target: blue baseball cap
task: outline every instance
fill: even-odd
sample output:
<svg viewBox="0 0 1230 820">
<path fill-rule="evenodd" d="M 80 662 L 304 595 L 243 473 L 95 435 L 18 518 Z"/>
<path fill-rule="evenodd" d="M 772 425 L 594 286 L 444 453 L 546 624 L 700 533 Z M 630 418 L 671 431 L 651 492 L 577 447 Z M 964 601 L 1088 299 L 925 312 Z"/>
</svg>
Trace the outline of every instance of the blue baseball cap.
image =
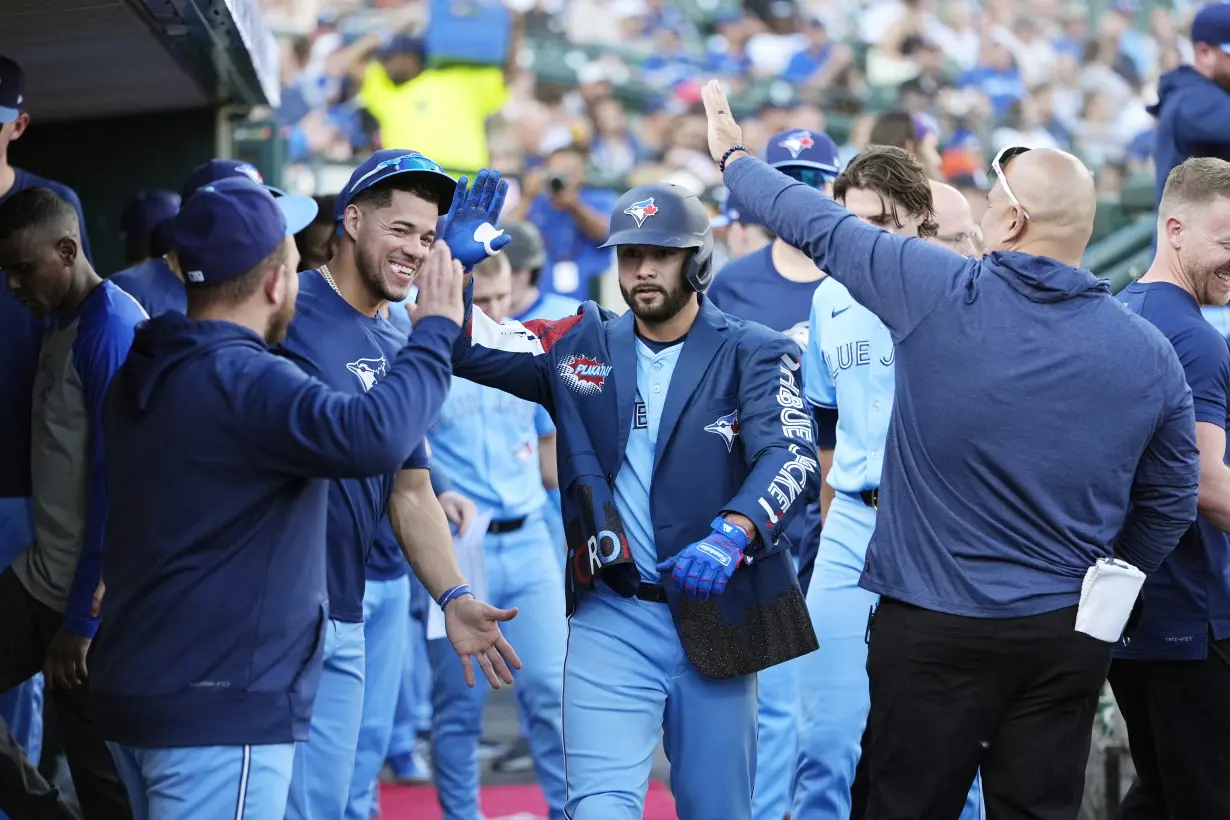
<svg viewBox="0 0 1230 820">
<path fill-rule="evenodd" d="M 1206 43 L 1219 48 L 1230 55 L 1230 3 L 1220 3 L 1207 6 L 1197 13 L 1192 24 L 1191 37 L 1192 43 Z"/>
<path fill-rule="evenodd" d="M 765 161 L 774 168 L 797 167 L 819 170 L 827 179 L 835 179 L 840 173 L 839 147 L 827 134 L 803 129 L 795 129 L 776 134 L 769 139 L 766 151 Z"/>
<path fill-rule="evenodd" d="M 235 178 L 245 178 L 263 186 L 278 200 L 290 223 L 307 225 L 314 219 L 318 211 L 318 206 L 311 197 L 287 194 L 279 188 L 266 184 L 259 170 L 253 164 L 240 160 L 215 158 L 197 167 L 189 175 L 182 188 L 181 195 L 183 201 L 188 201 L 198 189 L 206 185 L 223 180 Z"/>
<path fill-rule="evenodd" d="M 16 62 L 4 56 L 0 56 L 0 125 L 7 124 L 16 120 L 20 114 L 25 102 L 25 78 L 23 70 Z"/>
<path fill-rule="evenodd" d="M 340 221 L 346 209 L 358 194 L 394 176 L 411 173 L 420 175 L 424 184 L 430 189 L 442 215 L 449 210 L 457 187 L 457 181 L 450 176 L 438 164 L 416 151 L 401 149 L 383 149 L 375 153 L 355 169 L 343 191 L 336 198 L 334 221 Z"/>
<path fill-rule="evenodd" d="M 722 206 L 721 212 L 711 220 L 711 227 L 725 227 L 735 223 L 750 225 L 761 224 L 749 214 L 732 192 L 728 191 Z"/>
<path fill-rule="evenodd" d="M 283 206 L 286 197 L 277 198 L 264 186 L 242 175 L 205 184 L 186 200 L 172 223 L 171 237 L 188 288 L 216 285 L 248 272 L 277 248 L 284 239 L 300 231 L 310 223 L 314 213 L 304 221 L 298 209 L 294 209 L 294 222 Z"/>
<path fill-rule="evenodd" d="M 143 255 L 142 251 L 147 249 L 150 256 L 158 257 L 166 253 L 166 230 L 159 231 L 160 226 L 166 224 L 178 213 L 181 203 L 180 195 L 172 191 L 161 189 L 140 191 L 126 206 L 121 217 L 121 228 L 126 237 L 129 258 L 136 258 Z"/>
</svg>

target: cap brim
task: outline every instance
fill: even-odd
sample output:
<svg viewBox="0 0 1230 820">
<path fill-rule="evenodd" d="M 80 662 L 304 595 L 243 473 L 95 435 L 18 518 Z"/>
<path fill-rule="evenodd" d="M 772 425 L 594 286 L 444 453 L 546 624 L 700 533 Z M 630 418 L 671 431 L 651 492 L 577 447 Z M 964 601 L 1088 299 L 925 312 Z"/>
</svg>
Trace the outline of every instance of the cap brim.
<svg viewBox="0 0 1230 820">
<path fill-rule="evenodd" d="M 15 121 L 19 117 L 20 113 L 19 109 L 4 107 L 0 107 L 0 124 L 7 124 Z"/>
<path fill-rule="evenodd" d="M 839 175 L 839 171 L 836 166 L 824 164 L 812 161 L 788 160 L 774 163 L 770 166 L 776 169 L 794 167 L 798 167 L 818 170 L 834 179 Z"/>
<path fill-rule="evenodd" d="M 733 220 L 728 215 L 720 214 L 710 218 L 710 226 L 714 228 L 720 228 L 729 226 Z"/>
<path fill-rule="evenodd" d="M 604 248 L 622 245 L 640 245 L 681 249 L 698 247 L 702 244 L 700 239 L 696 237 L 682 237 L 667 231 L 637 228 L 621 231 L 614 233 L 599 247 Z"/>
<path fill-rule="evenodd" d="M 1230 43 L 1227 43 L 1220 45 L 1220 49 L 1226 54 L 1230 54 Z M 1 112 L 5 109 L 0 109 Z"/>
<path fill-rule="evenodd" d="M 437 198 L 437 205 L 442 217 L 450 209 L 457 187 L 458 182 L 446 173 L 425 169 L 404 169 L 379 177 L 350 194 L 345 198 L 339 198 L 335 218 L 340 219 L 346 208 L 358 193 L 380 184 L 394 177 L 406 174 L 416 174 L 424 177 L 424 182 L 431 188 L 433 193 Z"/>
<path fill-rule="evenodd" d="M 314 199 L 310 197 L 297 195 L 286 195 L 274 198 L 276 202 L 282 211 L 287 223 L 287 235 L 292 236 L 300 232 L 313 222 L 318 212 L 318 205 Z"/>
</svg>

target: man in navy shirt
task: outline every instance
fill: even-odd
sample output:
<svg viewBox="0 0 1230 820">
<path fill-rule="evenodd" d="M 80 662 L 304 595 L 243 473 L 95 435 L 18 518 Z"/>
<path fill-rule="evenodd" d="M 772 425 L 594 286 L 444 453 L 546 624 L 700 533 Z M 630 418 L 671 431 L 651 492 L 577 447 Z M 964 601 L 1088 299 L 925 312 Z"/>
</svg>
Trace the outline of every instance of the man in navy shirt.
<svg viewBox="0 0 1230 820">
<path fill-rule="evenodd" d="M 121 217 L 121 228 L 125 249 L 125 260 L 127 265 L 134 266 L 155 258 L 163 257 L 170 249 L 169 241 L 171 222 L 182 204 L 181 194 L 164 189 L 142 190 L 127 204 Z"/>
<path fill-rule="evenodd" d="M 769 245 L 743 258 L 731 260 L 718 274 L 708 296 L 723 312 L 760 323 L 785 334 L 798 343 L 801 357 L 809 341 L 809 317 L 814 291 L 826 274 L 805 254 L 776 236 Z M 756 783 L 753 800 L 753 815 L 757 820 L 784 817 L 790 812 L 797 740 L 798 702 L 797 661 L 766 669 L 759 674 L 758 698 L 759 708 Z M 769 138 L 765 161 L 789 176 L 832 196 L 832 184 L 839 171 L 839 148 L 825 133 L 796 129 Z M 820 504 L 803 509 L 786 530 L 795 548 L 801 583 L 809 579 L 820 539 Z M 738 219 L 752 220 L 740 207 Z"/>
<path fill-rule="evenodd" d="M 1230 749 L 1226 734 L 1230 721 L 1230 469 L 1224 464 L 1230 380 L 1230 350 L 1220 333 L 1201 316 L 1200 305 L 1225 305 L 1230 295 L 1230 163 L 1215 157 L 1187 160 L 1170 172 L 1159 207 L 1157 255 L 1147 274 L 1120 293 L 1118 299 L 1163 332 L 1175 348 L 1192 392 L 1201 469 L 1198 501 L 1199 517 L 1144 586 L 1142 616 L 1130 635 L 1130 643 L 1116 650 L 1109 677 L 1120 712 L 1125 719 L 1137 777 L 1118 812 L 1123 820 L 1230 817 Z"/>
<path fill-rule="evenodd" d="M 376 153 L 357 168 L 337 200 L 336 216 L 342 230 L 336 255 L 322 268 L 301 272 L 295 319 L 280 350 L 313 376 L 338 391 L 361 394 L 371 390 L 387 375 L 390 361 L 404 344 L 404 335 L 379 313 L 385 304 L 403 302 L 436 237 L 437 220 L 447 212 L 459 185 L 437 165 L 417 152 L 388 148 Z M 398 470 L 364 478 L 337 479 L 330 484 L 328 496 L 327 578 L 329 598 L 329 626 L 324 648 L 324 667 L 308 742 L 297 747 L 287 818 L 306 820 L 343 817 L 353 782 L 369 785 L 376 775 L 383 755 L 374 760 L 374 770 L 358 774 L 355 769 L 365 689 L 366 654 L 364 624 L 365 565 L 380 521 L 387 509 L 393 531 L 422 581 L 435 598 L 447 592 L 438 575 L 420 566 L 425 556 L 443 552 L 452 555 L 452 541 L 446 516 L 432 489 L 422 428 L 414 428 L 413 448 Z M 381 648 L 373 647 L 373 659 L 382 656 Z M 498 209 L 484 220 L 495 223 Z M 491 685 L 500 686 L 492 673 Z"/>
<path fill-rule="evenodd" d="M 443 400 L 450 375 L 448 353 L 461 319 L 461 272 L 444 246 L 434 248 L 422 270 L 422 317 L 413 339 L 398 352 L 371 391 L 335 390 L 267 348 L 283 339 L 295 313 L 300 278 L 288 260 L 296 228 L 266 188 L 243 178 L 207 184 L 184 204 L 172 231 L 188 289 L 189 314 L 168 313 L 144 323 L 107 399 L 104 424 L 107 447 L 128 457 L 108 461 L 108 484 L 114 491 L 107 527 L 105 622 L 92 663 L 92 695 L 122 777 L 141 818 L 281 818 L 286 809 L 297 747 L 307 743 L 325 651 L 337 641 L 325 576 L 331 489 L 344 477 L 384 477 L 407 460 Z M 509 617 L 466 596 L 449 600 L 446 614 L 457 651 L 495 656 L 488 662 L 510 679 L 496 646 L 511 655 L 494 619 Z M 429 546 L 416 555 L 421 575 L 435 588 L 464 586 L 449 549 Z"/>
<path fill-rule="evenodd" d="M 187 302 L 183 277 L 177 266 L 173 247 L 168 253 L 154 257 L 114 274 L 108 278 L 135 298 L 152 317 L 168 312 L 186 313 Z M 224 179 L 243 177 L 264 185 L 263 178 L 256 167 L 244 161 L 229 159 L 213 159 L 194 169 L 185 180 L 180 196 L 185 203 L 200 187 Z M 306 196 L 287 196 L 280 190 L 271 186 L 264 186 L 276 197 L 286 199 L 281 205 L 293 218 L 296 223 L 311 219 L 317 212 L 316 204 Z M 298 246 L 289 249 L 292 268 L 298 264 Z"/>
</svg>

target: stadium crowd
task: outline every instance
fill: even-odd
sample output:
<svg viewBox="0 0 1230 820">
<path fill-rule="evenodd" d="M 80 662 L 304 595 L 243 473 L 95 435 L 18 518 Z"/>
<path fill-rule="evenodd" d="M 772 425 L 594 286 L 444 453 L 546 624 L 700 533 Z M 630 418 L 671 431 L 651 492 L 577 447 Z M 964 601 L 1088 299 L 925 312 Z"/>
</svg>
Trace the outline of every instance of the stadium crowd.
<svg viewBox="0 0 1230 820">
<path fill-rule="evenodd" d="M 133 199 L 123 217 L 129 268 L 94 272 L 79 201 L 70 188 L 0 163 L 6 383 L 28 386 L 6 409 L 31 435 L 5 446 L 5 468 L 3 618 L 12 639 L 1 650 L 0 806 L 13 818 L 246 816 L 360 820 L 382 816 L 378 783 L 434 784 L 446 820 L 478 820 L 481 762 L 504 774 L 534 771 L 552 818 L 640 817 L 657 737 L 664 729 L 677 811 L 690 820 L 876 817 L 1075 818 L 1083 788 L 1088 730 L 1105 676 L 1128 707 L 1137 777 L 1120 818 L 1223 817 L 1215 721 L 1180 756 L 1161 722 L 1194 720 L 1168 703 L 1203 700 L 1230 675 L 1230 572 L 1224 432 L 1230 365 L 1225 287 L 1230 171 L 1199 160 L 1230 153 L 1230 5 L 1164 7 L 1117 0 L 1095 15 L 1087 4 L 828 0 L 525 0 L 487 9 L 492 38 L 467 44 L 423 3 L 267 0 L 266 15 L 282 36 L 282 105 L 271 113 L 287 138 L 281 188 L 246 162 L 218 158 Z M 1021 392 L 1000 403 L 962 387 L 962 419 L 1008 414 L 1023 427 L 1042 384 L 1074 407 L 1140 392 L 1121 424 L 1132 444 L 1068 450 L 1059 484 L 1015 442 L 962 455 L 1005 494 L 972 519 L 1021 541 L 1113 545 L 1116 560 L 1088 557 L 1126 589 L 1149 573 L 1168 579 L 1156 598 L 1181 611 L 1179 588 L 1198 578 L 1207 617 L 1176 656 L 1147 608 L 1137 644 L 1110 654 L 1125 630 L 1080 620 L 1069 554 L 938 559 L 888 552 L 897 527 L 918 532 L 936 498 L 904 502 L 903 453 L 924 473 L 964 435 L 917 397 L 933 394 L 937 350 L 973 383 Z M 1158 260 L 1119 300 L 1162 330 L 1145 338 L 1108 307 L 1095 328 L 1122 342 L 1116 359 L 1079 363 L 1060 349 L 1086 332 L 1061 323 L 1040 341 L 1023 325 L 994 337 L 995 365 L 977 361 L 970 341 L 916 331 L 945 309 L 1000 321 L 1017 296 L 984 280 L 1019 273 L 1033 319 L 1108 290 L 1080 267 L 1099 203 L 1145 181 L 1158 212 Z M 623 331 L 637 351 L 633 435 L 599 443 L 584 403 L 618 375 L 600 353 Z M 511 681 L 515 670 L 520 739 L 495 749 L 482 739 L 485 690 Z M 925 242 L 890 246 L 956 284 L 941 294 L 875 285 L 907 269 L 866 224 Z M 985 647 L 996 640 L 995 673 L 949 664 L 925 694 L 911 676 L 943 644 Z M 236 620 L 209 567 L 164 561 L 161 540 L 245 578 L 234 593 L 259 603 Z M 21 66 L 0 57 L 4 146 L 24 133 Z M 978 715 L 938 724 L 906 701 L 934 702 L 953 686 L 978 688 Z M 725 454 L 758 444 L 739 468 L 779 493 L 745 498 L 742 472 L 684 491 L 686 468 L 724 476 Z M 198 379 L 229 383 L 203 400 L 174 371 L 222 345 L 234 346 Z M 249 633 L 307 661 L 242 670 Z M 740 360 L 688 357 L 729 320 Z M 1033 419 L 1049 435 L 1088 441 L 1093 419 Z M 696 614 L 711 596 L 750 636 L 736 639 Z M 667 506 L 685 518 L 688 547 L 662 555 Z M 604 626 L 621 618 L 643 647 L 669 646 L 674 654 L 630 653 Z M 1051 721 L 1012 735 L 1006 727 L 1033 696 Z M 664 394 L 672 375 L 700 396 L 704 420 Z M 962 524 L 936 525 L 919 554 L 969 538 Z M 657 714 L 604 679 L 606 665 L 635 692 L 664 690 Z M 166 616 L 194 636 L 190 652 L 148 624 Z M 184 440 L 189 456 L 155 452 L 152 428 Z M 1033 517 L 1005 499 L 1019 489 L 1049 502 Z M 185 669 L 156 682 L 143 671 L 182 653 Z M 109 447 L 142 455 L 142 464 L 100 455 L 104 411 Z M 241 481 L 259 486 L 272 514 L 232 491 Z M 328 530 L 312 531 L 304 501 L 328 510 Z M 181 460 L 222 504 L 194 497 Z M 219 340 L 198 318 L 251 329 Z M 950 763 L 927 784 L 923 749 Z M 1214 671 L 1173 676 L 1173 661 L 1202 662 Z M 675 435 L 694 464 L 660 455 Z M 190 600 L 215 634 L 175 612 Z M 545 361 L 564 387 L 527 375 Z M 1004 490 L 993 474 L 1011 462 L 1016 486 Z M 1147 355 L 1157 372 L 1118 377 Z M 1162 562 L 1175 543 L 1193 569 Z M 1214 476 L 1208 427 L 1222 431 Z M 577 310 L 588 299 L 630 316 Z M 255 432 L 232 439 L 229 412 Z M 772 611 L 776 633 L 743 612 Z M 104 538 L 149 549 L 104 552 Z M 199 429 L 182 418 L 196 408 L 212 420 Z M 1215 249 L 1182 244 L 1199 229 Z M 1014 576 L 980 576 L 981 559 Z M 597 559 L 609 535 L 625 551 Z M 641 579 L 623 590 L 619 564 Z M 868 378 L 856 399 L 840 386 Z M 576 608 L 584 594 L 610 610 Z"/>
</svg>

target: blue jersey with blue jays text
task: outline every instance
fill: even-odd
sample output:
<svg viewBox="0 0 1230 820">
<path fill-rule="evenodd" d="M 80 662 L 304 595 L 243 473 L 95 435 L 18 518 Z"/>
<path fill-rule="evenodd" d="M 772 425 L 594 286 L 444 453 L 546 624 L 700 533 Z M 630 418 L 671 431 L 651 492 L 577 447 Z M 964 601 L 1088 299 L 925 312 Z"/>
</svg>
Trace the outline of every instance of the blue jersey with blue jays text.
<svg viewBox="0 0 1230 820">
<path fill-rule="evenodd" d="M 656 568 L 658 551 L 651 514 L 650 503 L 655 453 L 658 446 L 660 423 L 673 374 L 683 347 L 683 340 L 667 345 L 647 341 L 638 336 L 636 340 L 636 396 L 632 425 L 624 455 L 624 461 L 615 479 L 615 499 L 639 574 L 644 580 L 658 582 L 659 574 Z"/>
<path fill-rule="evenodd" d="M 385 373 L 392 358 L 405 345 L 406 337 L 383 318 L 365 316 L 354 309 L 326 283 L 317 270 L 302 271 L 295 317 L 281 350 L 308 373 L 336 390 L 355 393 L 368 392 Z M 367 479 L 347 479 L 330 482 L 328 506 L 328 582 L 330 618 L 346 622 L 362 622 L 365 564 L 374 541 L 377 526 L 385 513 L 395 477 L 394 473 Z M 428 462 L 425 447 L 420 443 L 402 469 L 427 468 Z"/>
<path fill-rule="evenodd" d="M 165 259 L 160 257 L 148 260 L 114 274 L 108 279 L 123 289 L 138 301 L 151 317 L 168 312 L 187 313 L 186 289 L 183 282 L 171 269 Z"/>
<path fill-rule="evenodd" d="M 1156 571 L 1148 577 L 1143 592 L 1146 603 L 1128 646 L 1117 648 L 1117 657 L 1145 660 L 1200 660 L 1206 658 L 1209 630 L 1217 641 L 1230 637 L 1230 537 L 1205 519 L 1199 517 Z M 1203 317 L 1194 297 L 1179 287 L 1165 282 L 1132 283 L 1116 297 L 1140 316 L 1157 326 L 1175 348 L 1191 389 L 1196 423 L 1202 422 L 1226 428 L 1230 393 L 1230 349 L 1217 329 Z"/>
<path fill-rule="evenodd" d="M 875 315 L 855 301 L 844 285 L 829 277 L 814 294 L 811 315 L 812 330 L 807 352 L 803 357 L 805 393 L 809 402 L 818 407 L 838 410 L 837 437 L 832 466 L 826 480 L 834 490 L 853 494 L 879 487 L 894 396 L 894 348 L 889 332 Z"/>
</svg>

